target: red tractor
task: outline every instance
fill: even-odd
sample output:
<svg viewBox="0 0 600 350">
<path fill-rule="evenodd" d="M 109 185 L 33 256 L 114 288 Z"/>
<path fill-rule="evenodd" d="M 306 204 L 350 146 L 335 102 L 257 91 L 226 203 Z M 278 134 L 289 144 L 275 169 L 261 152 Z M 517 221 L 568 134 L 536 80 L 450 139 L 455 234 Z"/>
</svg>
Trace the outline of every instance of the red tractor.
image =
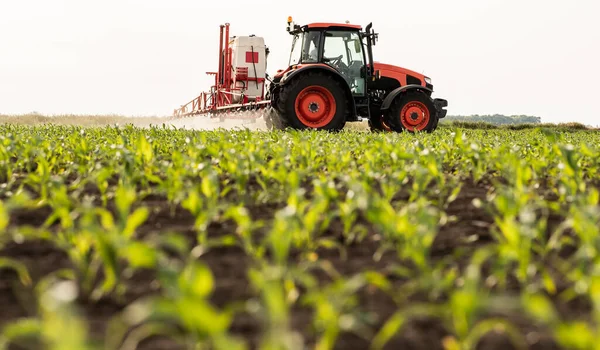
<svg viewBox="0 0 600 350">
<path fill-rule="evenodd" d="M 278 71 L 270 84 L 268 94 L 273 108 L 276 112 L 281 127 L 299 129 L 340 130 L 346 123 L 367 119 L 372 131 L 416 131 L 433 132 L 437 127 L 439 119 L 446 116 L 447 101 L 439 98 L 432 99 L 433 88 L 429 77 L 401 67 L 374 62 L 372 49 L 378 37 L 370 23 L 363 32 L 360 25 L 330 23 L 314 23 L 302 26 L 295 25 L 289 17 L 287 30 L 293 37 L 293 41 L 289 65 L 287 69 Z"/>
</svg>

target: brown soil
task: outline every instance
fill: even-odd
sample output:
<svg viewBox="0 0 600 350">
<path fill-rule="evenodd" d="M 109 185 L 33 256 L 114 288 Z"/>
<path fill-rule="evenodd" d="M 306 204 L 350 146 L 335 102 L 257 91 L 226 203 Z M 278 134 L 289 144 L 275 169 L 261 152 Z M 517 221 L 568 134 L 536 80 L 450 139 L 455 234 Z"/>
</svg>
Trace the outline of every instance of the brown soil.
<svg viewBox="0 0 600 350">
<path fill-rule="evenodd" d="M 476 198 L 484 200 L 488 189 L 483 185 L 471 183 L 464 187 L 458 198 L 449 206 L 448 213 L 458 219 L 441 227 L 432 249 L 432 257 L 438 259 L 453 253 L 459 247 L 470 249 L 493 241 L 489 231 L 492 224 L 492 218 L 481 210 L 474 207 L 472 201 Z M 247 278 L 246 272 L 252 261 L 239 247 L 225 247 L 211 250 L 199 258 L 210 267 L 215 277 L 216 285 L 212 300 L 218 308 L 230 303 L 257 297 Z M 157 292 L 153 287 L 155 278 L 151 272 L 133 275 L 127 282 L 129 289 L 123 300 L 105 298 L 97 302 L 83 300 L 78 304 L 89 322 L 91 336 L 101 342 L 106 332 L 107 321 L 131 302 L 143 296 Z M 402 264 L 395 254 L 388 252 L 377 261 L 372 257 L 380 247 L 373 228 L 369 228 L 370 232 L 365 241 L 346 246 L 346 260 L 336 250 L 318 250 L 319 258 L 329 261 L 341 275 L 350 276 L 365 270 L 374 270 L 386 274 L 385 268 L 393 264 Z M 68 255 L 45 241 L 26 241 L 20 244 L 9 242 L 0 252 L 0 256 L 13 258 L 27 265 L 34 282 L 54 271 L 71 266 Z M 391 340 L 386 349 L 442 349 L 442 339 L 450 333 L 438 320 L 422 318 L 412 320 Z M 35 316 L 32 290 L 18 285 L 16 276 L 12 271 L 0 270 L 0 328 L 20 317 Z M 178 207 L 174 217 L 170 216 L 168 207 L 165 199 L 151 198 L 145 204 L 156 209 L 138 233 L 146 235 L 169 231 L 184 233 L 192 242 L 195 238 L 194 219 L 184 210 Z M 357 293 L 361 309 L 376 316 L 372 325 L 376 330 L 399 308 L 392 299 L 377 289 L 367 288 Z M 233 323 L 231 331 L 245 340 L 255 349 L 262 333 L 260 321 L 248 314 L 240 314 Z M 312 312 L 306 308 L 296 306 L 292 313 L 292 326 L 303 335 L 306 341 L 314 343 L 316 339 L 311 330 Z M 33 212 L 17 212 L 11 218 L 11 225 L 40 225 L 50 213 L 46 209 Z M 341 333 L 338 339 L 336 349 L 369 349 L 369 342 L 353 334 Z M 138 349 L 184 349 L 168 339 L 155 338 L 142 343 Z M 480 349 L 511 349 L 504 336 L 494 334 L 486 337 Z M 231 223 L 210 225 L 209 235 L 213 237 L 234 233 L 235 225 Z M 278 205 L 269 205 L 250 209 L 253 217 L 264 219 L 272 218 Z M 550 338 L 538 335 L 530 345 L 531 349 L 558 349 Z M 520 328 L 536 332 L 536 328 L 519 316 L 511 316 L 510 320 L 518 324 Z M 340 237 L 342 228 L 340 222 L 333 222 L 326 234 L 334 238 Z M 327 283 L 331 279 L 324 273 L 314 271 L 321 283 Z M 389 278 L 393 283 L 400 286 L 404 281 Z"/>
</svg>

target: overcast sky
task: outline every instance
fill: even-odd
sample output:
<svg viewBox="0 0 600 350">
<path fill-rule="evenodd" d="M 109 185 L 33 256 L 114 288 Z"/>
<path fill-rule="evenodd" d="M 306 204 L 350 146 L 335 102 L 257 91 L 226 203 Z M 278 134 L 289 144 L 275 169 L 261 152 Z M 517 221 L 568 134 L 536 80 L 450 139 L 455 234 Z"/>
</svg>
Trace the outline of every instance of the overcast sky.
<svg viewBox="0 0 600 350">
<path fill-rule="evenodd" d="M 0 113 L 12 114 L 36 111 L 47 114 L 81 114 L 170 115 L 175 108 L 191 99 L 210 86 L 211 80 L 204 72 L 217 69 L 218 25 L 230 21 L 233 36 L 253 34 L 264 37 L 271 51 L 268 69 L 270 75 L 287 64 L 291 39 L 285 30 L 287 16 L 291 14 L 298 23 L 323 21 L 340 22 L 347 20 L 366 26 L 371 20 L 381 39 L 375 49 L 376 60 L 409 68 L 432 77 L 436 96 L 449 99 L 449 114 L 524 114 L 541 116 L 544 122 L 578 121 L 592 125 L 600 125 L 598 98 L 600 77 L 600 0 L 557 1 L 515 0 L 339 1 L 287 1 L 113 0 L 93 1 L 71 0 L 0 0 Z"/>
</svg>

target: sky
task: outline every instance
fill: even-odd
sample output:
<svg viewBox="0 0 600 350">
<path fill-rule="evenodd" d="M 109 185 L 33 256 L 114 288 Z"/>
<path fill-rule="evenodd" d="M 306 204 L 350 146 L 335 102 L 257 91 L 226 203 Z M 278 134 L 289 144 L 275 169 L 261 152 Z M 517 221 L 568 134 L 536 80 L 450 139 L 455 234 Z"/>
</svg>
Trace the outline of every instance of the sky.
<svg viewBox="0 0 600 350">
<path fill-rule="evenodd" d="M 209 88 L 213 79 L 204 73 L 217 69 L 219 24 L 230 23 L 232 35 L 255 35 L 264 37 L 270 50 L 268 71 L 271 75 L 287 65 L 292 37 L 285 31 L 288 15 L 298 23 L 348 21 L 365 26 L 371 21 L 380 38 L 373 51 L 376 61 L 402 66 L 431 76 L 434 86 L 434 96 L 449 100 L 448 113 L 454 115 L 485 114 L 522 114 L 540 116 L 543 122 L 579 122 L 595 126 L 600 125 L 597 103 L 600 79 L 600 2 L 596 0 L 512 0 L 346 1 L 320 1 L 290 2 L 271 0 L 240 1 L 159 0 L 22 0 L 16 1 L 0 0 L 0 114 L 17 114 L 35 111 L 46 114 L 116 114 L 134 116 L 168 116 L 178 107 Z"/>
</svg>

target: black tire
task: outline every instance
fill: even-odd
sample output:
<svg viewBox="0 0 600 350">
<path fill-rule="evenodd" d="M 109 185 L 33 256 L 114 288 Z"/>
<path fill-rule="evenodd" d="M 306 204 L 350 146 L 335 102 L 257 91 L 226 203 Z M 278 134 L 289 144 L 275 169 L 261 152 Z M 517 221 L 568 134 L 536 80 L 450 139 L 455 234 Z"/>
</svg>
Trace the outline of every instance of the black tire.
<svg viewBox="0 0 600 350">
<path fill-rule="evenodd" d="M 432 131 L 435 131 L 438 127 L 439 122 L 439 118 L 435 118 L 435 123 L 432 129 Z"/>
<path fill-rule="evenodd" d="M 287 85 L 281 88 L 277 103 L 278 114 L 284 124 L 288 127 L 301 130 L 306 129 L 311 129 L 337 131 L 342 130 L 346 124 L 348 112 L 348 101 L 342 86 L 330 75 L 318 72 L 311 73 L 309 72 L 294 78 L 294 80 Z M 296 101 L 301 93 L 308 88 L 313 88 L 319 90 L 318 92 L 328 96 L 327 100 L 323 100 L 325 105 L 325 109 L 321 109 L 323 106 L 311 103 L 311 108 L 315 108 L 315 117 L 324 113 L 329 117 L 324 117 L 320 123 L 310 124 L 308 118 L 308 111 L 305 112 L 307 117 L 296 114 Z M 328 101 L 335 102 L 335 110 L 327 108 Z M 328 110 L 334 111 L 327 114 L 327 109 Z M 329 104 L 333 108 L 333 103 Z M 305 100 L 308 102 L 313 100 Z"/>
<path fill-rule="evenodd" d="M 371 132 L 388 132 L 392 131 L 387 122 L 384 122 L 384 117 L 382 116 L 372 116 L 372 117 L 368 122 L 369 127 Z"/>
<path fill-rule="evenodd" d="M 372 106 L 370 114 L 371 114 L 369 121 L 368 119 L 368 124 L 371 132 L 388 132 L 392 131 L 389 126 L 389 122 L 385 120 L 385 116 L 381 112 L 380 108 L 377 106 Z"/>
<path fill-rule="evenodd" d="M 418 91 L 411 91 L 396 97 L 388 111 L 387 117 L 391 128 L 397 132 L 405 132 L 403 131 L 413 132 L 418 131 L 431 133 L 437 128 L 438 118 L 434 103 L 426 94 Z M 417 106 L 423 111 L 423 115 L 428 117 L 423 117 L 423 121 L 419 125 L 411 126 L 407 124 L 414 122 L 415 124 L 419 119 L 416 113 L 417 119 L 406 122 L 409 117 L 405 115 L 405 122 L 403 123 L 401 114 L 404 108 L 408 106 L 409 104 Z"/>
</svg>

